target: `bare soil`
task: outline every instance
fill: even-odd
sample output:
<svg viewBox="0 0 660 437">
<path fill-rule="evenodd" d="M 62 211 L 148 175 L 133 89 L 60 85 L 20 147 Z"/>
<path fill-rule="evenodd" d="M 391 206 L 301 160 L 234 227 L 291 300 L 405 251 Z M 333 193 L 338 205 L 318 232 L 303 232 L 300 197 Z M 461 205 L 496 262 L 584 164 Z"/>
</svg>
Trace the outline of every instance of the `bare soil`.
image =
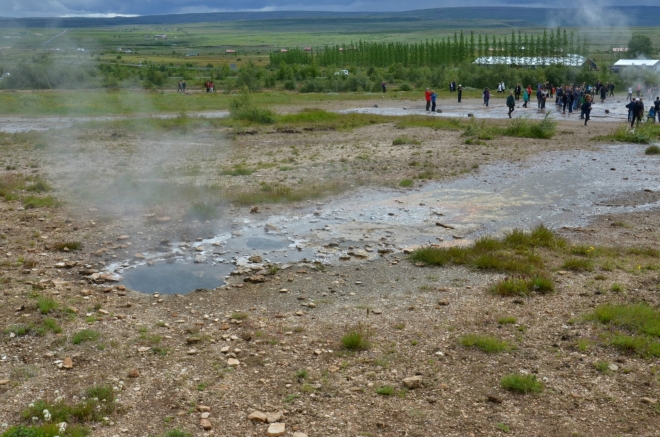
<svg viewBox="0 0 660 437">
<path fill-rule="evenodd" d="M 55 195 L 66 202 L 62 207 L 23 209 L 21 201 L 0 201 L 1 262 L 0 329 L 20 324 L 34 327 L 27 336 L 0 333 L 0 424 L 28 423 L 19 415 L 33 400 L 61 398 L 73 404 L 90 385 L 105 383 L 114 386 L 120 407 L 106 422 L 89 424 L 93 436 L 156 436 L 176 427 L 197 436 L 265 436 L 268 425 L 246 419 L 251 411 L 283 412 L 288 436 L 297 430 L 311 436 L 493 436 L 505 433 L 520 436 L 655 436 L 660 423 L 658 360 L 623 353 L 600 342 L 604 328 L 581 319 L 601 303 L 646 302 L 658 309 L 658 270 L 635 268 L 627 258 L 618 259 L 615 269 L 578 273 L 561 271 L 562 258 L 548 257 L 556 292 L 529 298 L 498 297 L 487 290 L 504 275 L 484 273 L 461 267 L 420 267 L 408 261 L 403 253 L 390 253 L 371 261 L 353 261 L 323 268 L 305 264 L 289 266 L 255 284 L 234 276 L 226 288 L 173 296 L 151 296 L 106 284 L 91 283 L 86 271 L 154 247 L 162 238 L 184 241 L 213 235 L 214 221 L 190 216 L 190 198 L 205 200 L 213 183 L 225 190 L 258 190 L 265 184 L 283 184 L 294 187 L 318 182 L 345 184 L 348 191 L 363 185 L 396 186 L 404 179 L 423 180 L 456 177 L 498 160 L 523 160 L 541 151 L 597 147 L 588 139 L 604 127 L 563 123 L 553 140 L 498 138 L 484 146 L 466 145 L 458 132 L 378 125 L 347 132 L 286 133 L 267 131 L 232 137 L 228 133 L 206 130 L 189 134 L 162 135 L 102 129 L 50 132 L 46 150 L 34 150 L 31 138 L 5 137 L 5 167 L 0 176 L 40 175 L 53 182 Z M 594 245 L 658 248 L 658 214 L 647 212 L 597 218 L 586 228 L 559 231 L 573 242 Z M 523 395 L 500 388 L 501 377 L 520 372 L 534 375 L 546 385 L 543 393 Z M 497 355 L 461 346 L 459 339 L 466 334 L 490 334 L 516 347 Z M 358 352 L 344 349 L 340 339 L 358 324 L 371 333 L 369 350 Z M 249 206 L 237 207 L 220 202 L 218 220 L 234 220 L 248 215 Z M 100 339 L 74 345 L 71 336 L 84 328 L 100 332 Z M 202 430 L 197 405 L 210 406 L 213 430 Z M 38 310 L 38 297 L 53 297 L 59 307 L 45 316 Z M 81 251 L 56 252 L 55 242 L 82 241 Z M 55 318 L 63 333 L 37 332 L 46 318 Z M 279 204 L 260 208 L 262 213 L 288 211 L 300 205 Z M 405 389 L 403 378 L 421 375 L 421 388 Z M 403 134 L 422 143 L 393 146 L 392 141 Z M 238 166 L 252 170 L 251 175 L 233 176 L 222 173 Z M 595 362 L 613 363 L 616 370 L 598 371 Z M 391 397 L 375 393 L 382 385 L 394 388 Z M 67 356 L 73 360 L 72 370 L 58 367 Z M 516 318 L 514 324 L 497 323 L 504 315 Z M 624 292 L 609 291 L 613 283 L 622 284 Z M 191 191 L 175 191 L 176 186 L 199 187 Z M 232 356 L 241 364 L 229 366 Z"/>
</svg>

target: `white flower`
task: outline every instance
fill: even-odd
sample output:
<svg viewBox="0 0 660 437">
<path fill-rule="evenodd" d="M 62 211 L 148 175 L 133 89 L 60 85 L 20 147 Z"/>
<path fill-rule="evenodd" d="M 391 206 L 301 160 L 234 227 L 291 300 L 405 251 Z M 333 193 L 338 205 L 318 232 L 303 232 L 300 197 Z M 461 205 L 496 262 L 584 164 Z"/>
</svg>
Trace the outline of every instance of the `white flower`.
<svg viewBox="0 0 660 437">
<path fill-rule="evenodd" d="M 52 416 L 51 416 L 50 412 L 46 409 L 44 409 L 42 413 L 43 413 L 44 419 L 46 422 L 50 421 Z"/>
<path fill-rule="evenodd" d="M 61 422 L 59 425 L 59 432 L 60 434 L 64 434 L 66 430 L 67 426 L 67 423 L 65 422 Z"/>
</svg>

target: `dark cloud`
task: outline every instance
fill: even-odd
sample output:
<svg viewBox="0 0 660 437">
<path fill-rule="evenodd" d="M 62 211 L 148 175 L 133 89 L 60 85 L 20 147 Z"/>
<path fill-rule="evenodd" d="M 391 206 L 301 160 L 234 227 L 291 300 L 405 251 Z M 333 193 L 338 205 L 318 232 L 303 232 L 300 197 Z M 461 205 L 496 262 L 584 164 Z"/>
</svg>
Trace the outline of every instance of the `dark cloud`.
<svg viewBox="0 0 660 437">
<path fill-rule="evenodd" d="M 315 10 L 352 12 L 365 11 L 381 12 L 459 6 L 491 6 L 560 7 L 575 7 L 575 0 L 556 0 L 550 4 L 541 1 L 517 0 L 445 0 L 441 2 L 434 0 L 412 0 L 404 2 L 397 0 L 329 0 L 322 2 L 314 0 L 149 0 L 0 0 L 0 16 L 11 17 L 58 16 L 75 15 L 157 15 L 185 13 L 260 10 L 265 11 L 280 10 Z M 644 5 L 656 5 L 658 0 L 600 0 L 581 2 L 588 5 L 592 3 L 598 6 L 612 5 L 617 6 Z"/>
</svg>

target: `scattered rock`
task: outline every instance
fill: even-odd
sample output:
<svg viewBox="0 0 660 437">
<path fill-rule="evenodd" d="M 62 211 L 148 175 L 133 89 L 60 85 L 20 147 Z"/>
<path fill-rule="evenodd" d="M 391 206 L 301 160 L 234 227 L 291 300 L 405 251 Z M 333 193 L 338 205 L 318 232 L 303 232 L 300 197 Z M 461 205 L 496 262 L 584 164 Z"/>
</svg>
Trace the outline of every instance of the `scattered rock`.
<svg viewBox="0 0 660 437">
<path fill-rule="evenodd" d="M 257 283 L 263 283 L 267 281 L 267 279 L 265 276 L 261 275 L 254 275 L 244 279 L 244 282 Z"/>
<path fill-rule="evenodd" d="M 150 350 L 151 349 L 150 347 L 142 346 L 137 349 L 139 353 L 140 352 L 146 352 Z"/>
<path fill-rule="evenodd" d="M 248 260 L 253 263 L 261 263 L 263 260 L 261 256 L 257 255 L 253 255 L 249 257 Z"/>
<path fill-rule="evenodd" d="M 123 280 L 124 279 L 121 275 L 114 273 L 105 273 L 99 275 L 99 279 L 110 282 L 119 282 Z"/>
<path fill-rule="evenodd" d="M 275 423 L 280 421 L 283 417 L 283 411 L 280 411 L 276 412 L 266 413 L 267 417 L 267 422 L 270 423 Z"/>
<path fill-rule="evenodd" d="M 613 363 L 612 363 L 608 365 L 608 369 L 611 371 L 615 372 L 618 371 L 619 367 L 619 366 Z"/>
<path fill-rule="evenodd" d="M 267 417 L 266 413 L 264 413 L 260 411 L 254 411 L 248 415 L 248 420 L 254 420 L 262 422 L 267 422 L 268 417 Z"/>
<path fill-rule="evenodd" d="M 208 406 L 200 404 L 201 405 L 197 405 L 197 411 L 202 413 L 205 412 L 211 412 L 211 408 Z"/>
<path fill-rule="evenodd" d="M 209 412 L 205 412 L 200 415 L 201 419 L 206 419 L 210 418 L 211 413 Z"/>
<path fill-rule="evenodd" d="M 251 214 L 255 214 L 259 213 L 259 207 L 257 206 L 255 206 L 251 208 L 250 211 Z"/>
<path fill-rule="evenodd" d="M 0 380 L 0 385 L 6 385 L 11 381 L 7 379 L 5 380 Z"/>
<path fill-rule="evenodd" d="M 330 366 L 328 369 L 329 372 L 331 373 L 335 373 L 339 371 L 340 370 L 339 367 L 334 366 Z"/>
<path fill-rule="evenodd" d="M 213 427 L 211 422 L 207 419 L 201 419 L 200 422 L 200 424 L 204 430 L 211 430 Z"/>
<path fill-rule="evenodd" d="M 657 400 L 652 398 L 646 397 L 642 397 L 641 400 L 643 403 L 651 405 L 655 405 L 657 402 Z"/>
<path fill-rule="evenodd" d="M 267 435 L 270 437 L 276 437 L 284 435 L 286 431 L 286 425 L 283 423 L 271 423 L 267 431 Z"/>
<path fill-rule="evenodd" d="M 449 305 L 449 301 L 447 300 L 439 300 L 438 303 L 439 306 L 447 306 Z"/>
<path fill-rule="evenodd" d="M 202 263 L 206 262 L 207 258 L 206 256 L 201 254 L 197 254 L 194 259 L 194 263 Z"/>
<path fill-rule="evenodd" d="M 62 368 L 67 369 L 71 369 L 74 367 L 73 362 L 71 357 L 65 357 L 62 364 Z"/>
<path fill-rule="evenodd" d="M 156 220 L 158 222 L 167 222 L 171 220 L 171 217 L 167 216 L 163 216 L 161 217 L 157 217 Z"/>
<path fill-rule="evenodd" d="M 307 434 L 300 432 L 294 432 L 293 437 L 308 437 Z"/>
<path fill-rule="evenodd" d="M 227 365 L 231 367 L 238 367 L 240 364 L 239 360 L 238 360 L 234 358 L 229 358 L 227 361 Z"/>
<path fill-rule="evenodd" d="M 493 395 L 488 395 L 487 398 L 488 401 L 492 403 L 500 404 L 502 403 L 502 399 L 500 397 Z"/>
<path fill-rule="evenodd" d="M 136 378 L 140 376 L 139 372 L 136 368 L 132 369 L 128 372 L 128 377 L 131 378 Z"/>
<path fill-rule="evenodd" d="M 189 355 L 195 355 L 199 353 L 199 351 L 193 348 L 187 351 L 188 356 Z"/>
<path fill-rule="evenodd" d="M 455 229 L 455 227 L 438 222 L 436 222 L 436 226 L 442 227 L 446 229 L 451 229 L 451 230 Z"/>
<path fill-rule="evenodd" d="M 422 383 L 422 377 L 420 376 L 413 376 L 403 379 L 403 384 L 406 388 L 411 389 L 415 389 L 420 387 Z"/>
</svg>

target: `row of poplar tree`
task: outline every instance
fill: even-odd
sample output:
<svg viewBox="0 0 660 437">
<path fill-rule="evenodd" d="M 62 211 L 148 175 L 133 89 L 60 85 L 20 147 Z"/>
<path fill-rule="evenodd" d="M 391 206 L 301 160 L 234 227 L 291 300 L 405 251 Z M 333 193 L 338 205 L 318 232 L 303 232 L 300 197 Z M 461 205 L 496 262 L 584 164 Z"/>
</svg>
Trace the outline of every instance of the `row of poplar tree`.
<svg viewBox="0 0 660 437">
<path fill-rule="evenodd" d="M 270 54 L 271 65 L 288 64 L 315 64 L 319 66 L 337 66 L 341 65 L 385 67 L 399 63 L 407 67 L 416 67 L 460 64 L 467 61 L 472 62 L 478 57 L 501 56 L 516 58 L 517 57 L 563 57 L 576 54 L 584 56 L 588 55 L 588 46 L 586 38 L 575 36 L 573 30 L 569 33 L 564 29 L 549 30 L 544 29 L 542 34 L 531 35 L 512 32 L 510 37 L 476 36 L 472 31 L 468 37 L 462 31 L 444 39 L 414 43 L 394 42 L 382 43 L 361 41 L 344 45 L 318 47 L 309 51 L 298 48 L 294 48 L 287 51 L 278 51 Z"/>
</svg>

